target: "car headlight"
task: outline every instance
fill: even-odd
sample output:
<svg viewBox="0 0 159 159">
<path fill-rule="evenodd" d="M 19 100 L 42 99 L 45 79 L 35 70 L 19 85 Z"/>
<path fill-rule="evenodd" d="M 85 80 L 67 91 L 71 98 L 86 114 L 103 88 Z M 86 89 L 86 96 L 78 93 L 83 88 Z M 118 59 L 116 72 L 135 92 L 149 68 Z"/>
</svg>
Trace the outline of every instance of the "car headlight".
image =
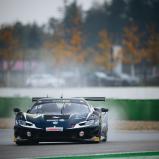
<svg viewBox="0 0 159 159">
<path fill-rule="evenodd" d="M 86 125 L 90 125 L 88 126 L 95 125 L 95 126 L 99 125 L 99 120 L 97 119 L 91 119 L 93 120 L 89 120 L 84 124 Z"/>
<path fill-rule="evenodd" d="M 77 128 L 91 126 L 98 126 L 99 124 L 99 119 L 92 119 L 90 120 L 81 122 L 75 125 L 74 128 Z"/>
<path fill-rule="evenodd" d="M 95 120 L 94 122 L 94 120 L 90 120 L 86 122 L 85 125 L 94 125 Z"/>
<path fill-rule="evenodd" d="M 30 127 L 34 125 L 34 124 L 28 121 L 22 120 L 16 120 L 15 123 L 17 125 L 23 126 L 27 126 Z"/>
<path fill-rule="evenodd" d="M 16 120 L 16 124 L 19 125 L 24 125 L 25 126 L 26 125 L 26 121 L 22 120 Z"/>
</svg>

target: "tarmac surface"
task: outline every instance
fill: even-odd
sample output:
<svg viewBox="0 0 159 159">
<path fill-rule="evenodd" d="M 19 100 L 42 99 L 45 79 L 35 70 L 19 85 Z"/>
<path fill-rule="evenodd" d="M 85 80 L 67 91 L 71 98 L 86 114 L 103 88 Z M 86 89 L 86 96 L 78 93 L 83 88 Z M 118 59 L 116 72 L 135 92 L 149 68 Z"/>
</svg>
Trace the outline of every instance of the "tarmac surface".
<svg viewBox="0 0 159 159">
<path fill-rule="evenodd" d="M 52 156 L 58 156 L 79 155 L 95 154 L 108 153 L 126 152 L 155 151 L 159 151 L 159 131 L 121 131 L 117 130 L 109 131 L 108 138 L 108 142 L 104 142 L 97 144 L 92 144 L 84 143 L 86 144 L 76 143 L 56 143 L 41 143 L 38 145 L 34 145 L 18 146 L 14 144 L 13 139 L 13 130 L 11 129 L 0 129 L 0 159 L 29 158 L 37 157 Z"/>
</svg>

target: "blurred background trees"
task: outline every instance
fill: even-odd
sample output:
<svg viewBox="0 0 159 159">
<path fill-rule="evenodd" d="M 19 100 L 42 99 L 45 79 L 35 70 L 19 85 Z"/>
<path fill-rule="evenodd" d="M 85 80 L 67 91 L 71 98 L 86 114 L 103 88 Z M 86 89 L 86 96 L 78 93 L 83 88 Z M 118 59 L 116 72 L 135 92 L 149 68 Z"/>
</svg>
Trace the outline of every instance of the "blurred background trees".
<svg viewBox="0 0 159 159">
<path fill-rule="evenodd" d="M 108 70 L 112 70 L 113 66 L 113 62 L 112 47 L 111 39 L 109 37 L 107 31 L 103 30 L 104 31 L 99 32 L 99 41 L 97 45 L 98 49 L 98 54 L 93 58 L 95 58 L 95 62 L 97 65 L 101 65 L 102 66 L 106 69 Z"/>
<path fill-rule="evenodd" d="M 128 27 L 126 27 L 124 28 L 123 39 L 122 56 L 122 60 L 124 64 L 126 64 L 130 65 L 131 71 L 131 75 L 134 76 L 135 76 L 135 68 L 134 68 L 136 64 L 140 64 L 141 63 L 143 51 L 142 50 L 142 39 L 140 31 L 138 29 L 137 25 L 130 24 L 132 25 Z"/>
<path fill-rule="evenodd" d="M 15 65 L 16 61 L 22 58 L 21 56 L 20 49 L 21 48 L 19 39 L 16 39 L 18 38 L 14 35 L 13 28 L 8 26 L 6 27 L 2 27 L 0 31 L 0 58 L 4 60 L 5 64 L 6 74 L 4 81 L 5 79 L 6 83 L 10 83 L 8 81 L 10 77 L 10 72 L 14 65 Z"/>
<path fill-rule="evenodd" d="M 17 64 L 18 62 L 22 63 L 20 67 L 25 74 L 31 74 L 35 65 L 39 62 L 44 64 L 46 68 L 52 70 L 56 68 L 64 68 L 67 66 L 72 66 L 85 67 L 89 62 L 89 66 L 102 68 L 107 71 L 111 71 L 118 65 L 114 57 L 120 54 L 120 58 L 123 68 L 129 66 L 131 71 L 127 72 L 132 76 L 140 75 L 141 76 L 146 74 L 146 76 L 151 74 L 155 76 L 159 75 L 158 67 L 159 63 L 159 5 L 159 0 L 113 0 L 111 1 L 106 1 L 101 5 L 99 5 L 97 0 L 88 11 L 83 11 L 82 7 L 77 5 L 76 1 L 69 3 L 65 3 L 63 11 L 64 15 L 62 19 L 56 19 L 52 17 L 49 19 L 47 24 L 40 26 L 35 23 L 31 24 L 23 24 L 20 22 L 10 25 L 1 25 L 0 30 L 0 62 L 1 70 L 0 81 L 9 84 L 9 81 L 3 79 L 9 79 L 9 73 L 17 70 Z M 122 49 L 118 52 L 114 52 L 114 47 L 119 45 Z M 8 72 L 6 76 L 4 77 L 5 72 Z"/>
</svg>

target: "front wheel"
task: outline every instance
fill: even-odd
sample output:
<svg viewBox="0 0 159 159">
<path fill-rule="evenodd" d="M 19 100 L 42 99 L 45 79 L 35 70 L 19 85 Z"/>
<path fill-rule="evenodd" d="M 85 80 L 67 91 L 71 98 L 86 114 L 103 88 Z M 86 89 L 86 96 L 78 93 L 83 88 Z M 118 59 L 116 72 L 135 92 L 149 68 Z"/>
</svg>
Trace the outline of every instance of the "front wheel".
<svg viewBox="0 0 159 159">
<path fill-rule="evenodd" d="M 20 146 L 21 145 L 37 145 L 38 143 L 38 141 L 29 140 L 27 141 L 15 141 L 16 145 Z"/>
</svg>

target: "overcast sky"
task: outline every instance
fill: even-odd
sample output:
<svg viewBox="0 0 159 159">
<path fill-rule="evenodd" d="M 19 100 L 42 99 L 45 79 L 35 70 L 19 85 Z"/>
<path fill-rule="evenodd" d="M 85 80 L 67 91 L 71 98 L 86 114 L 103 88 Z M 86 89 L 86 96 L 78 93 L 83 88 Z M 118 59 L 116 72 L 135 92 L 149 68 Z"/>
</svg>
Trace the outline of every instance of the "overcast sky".
<svg viewBox="0 0 159 159">
<path fill-rule="evenodd" d="M 38 24 L 42 24 L 47 22 L 50 17 L 62 18 L 62 12 L 59 11 L 63 8 L 63 0 L 0 0 L 0 24 L 13 23 L 17 21 L 20 21 L 24 23 L 37 22 Z M 86 10 L 92 6 L 92 5 L 95 0 L 81 0 L 77 0 L 78 5 L 79 4 Z M 101 3 L 105 0 L 96 0 L 97 1 Z M 68 1 L 72 1 L 74 0 L 70 0 Z"/>
</svg>

